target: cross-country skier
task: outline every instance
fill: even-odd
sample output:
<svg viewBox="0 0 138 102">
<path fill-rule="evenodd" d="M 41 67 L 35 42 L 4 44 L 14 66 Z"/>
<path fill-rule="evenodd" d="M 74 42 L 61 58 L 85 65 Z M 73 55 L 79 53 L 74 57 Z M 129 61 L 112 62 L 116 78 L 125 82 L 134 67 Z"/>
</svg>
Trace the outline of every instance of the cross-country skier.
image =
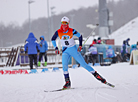
<svg viewBox="0 0 138 102">
<path fill-rule="evenodd" d="M 67 89 L 71 87 L 71 83 L 68 70 L 68 63 L 71 56 L 75 58 L 75 60 L 79 62 L 82 67 L 83 67 L 93 75 L 94 75 L 94 77 L 103 83 L 106 83 L 106 80 L 102 77 L 90 66 L 85 62 L 81 54 L 80 53 L 81 49 L 82 51 L 82 42 L 83 38 L 81 34 L 74 29 L 70 28 L 69 25 L 70 22 L 68 17 L 64 16 L 61 20 L 61 25 L 60 29 L 57 30 L 53 36 L 51 40 L 52 40 L 52 43 L 55 49 L 55 53 L 58 54 L 59 54 L 59 51 L 55 40 L 59 37 L 60 40 L 62 45 L 62 62 L 63 70 L 65 81 L 65 86 L 64 84 L 63 89 Z M 78 50 L 75 44 L 74 37 L 75 36 L 77 36 L 79 39 L 79 45 Z"/>
</svg>

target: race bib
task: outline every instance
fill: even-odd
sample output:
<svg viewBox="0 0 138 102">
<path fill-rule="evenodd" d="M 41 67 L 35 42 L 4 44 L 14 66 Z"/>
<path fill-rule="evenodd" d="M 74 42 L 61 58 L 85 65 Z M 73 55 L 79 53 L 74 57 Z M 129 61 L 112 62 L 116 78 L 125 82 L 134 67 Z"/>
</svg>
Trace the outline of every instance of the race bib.
<svg viewBox="0 0 138 102">
<path fill-rule="evenodd" d="M 63 47 L 71 47 L 75 45 L 75 40 L 74 42 L 73 36 L 70 40 L 70 36 L 66 35 L 63 35 L 61 39 L 61 43 Z"/>
</svg>

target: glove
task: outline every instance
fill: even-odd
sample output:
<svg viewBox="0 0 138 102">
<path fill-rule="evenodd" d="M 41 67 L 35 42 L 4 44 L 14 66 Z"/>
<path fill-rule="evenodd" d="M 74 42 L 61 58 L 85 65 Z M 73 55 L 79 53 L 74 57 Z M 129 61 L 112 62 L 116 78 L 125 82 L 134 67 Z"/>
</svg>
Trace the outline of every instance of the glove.
<svg viewBox="0 0 138 102">
<path fill-rule="evenodd" d="M 77 51 L 80 52 L 82 50 L 82 46 L 79 46 Z"/>
<path fill-rule="evenodd" d="M 58 49 L 58 47 L 55 48 L 55 53 L 58 54 L 60 53 Z"/>
</svg>

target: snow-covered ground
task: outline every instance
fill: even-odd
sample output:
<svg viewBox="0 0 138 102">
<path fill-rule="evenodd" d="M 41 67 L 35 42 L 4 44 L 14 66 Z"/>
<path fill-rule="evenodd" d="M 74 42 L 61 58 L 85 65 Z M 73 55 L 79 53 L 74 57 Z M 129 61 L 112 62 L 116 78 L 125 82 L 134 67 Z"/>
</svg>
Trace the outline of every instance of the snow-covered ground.
<svg viewBox="0 0 138 102">
<path fill-rule="evenodd" d="M 72 83 L 72 88 L 76 88 L 75 89 L 67 90 L 59 92 L 44 92 L 44 89 L 48 91 L 57 89 L 62 88 L 62 87 L 64 83 L 63 71 L 60 69 L 59 71 L 53 72 L 52 73 L 52 69 L 49 69 L 49 71 L 44 73 L 41 73 L 41 69 L 38 69 L 38 73 L 34 74 L 21 74 L 1 75 L 0 73 L 0 102 L 137 102 L 138 100 L 138 79 L 137 81 L 138 75 L 138 66 L 136 65 L 129 65 L 129 63 L 117 63 L 119 64 L 114 64 L 110 66 L 95 66 L 94 69 L 98 71 L 108 82 L 112 83 L 117 87 L 113 88 L 103 84 L 95 79 L 92 75 L 83 68 L 82 67 L 74 69 L 72 68 L 69 69 L 71 81 Z"/>
</svg>

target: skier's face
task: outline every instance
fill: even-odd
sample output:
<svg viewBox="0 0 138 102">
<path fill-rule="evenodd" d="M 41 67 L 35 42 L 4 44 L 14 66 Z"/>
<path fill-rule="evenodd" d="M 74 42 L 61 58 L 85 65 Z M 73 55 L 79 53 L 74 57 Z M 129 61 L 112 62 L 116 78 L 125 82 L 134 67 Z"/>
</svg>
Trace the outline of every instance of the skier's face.
<svg viewBox="0 0 138 102">
<path fill-rule="evenodd" d="M 63 30 L 66 30 L 67 26 L 68 28 L 69 23 L 67 22 L 63 22 L 65 21 L 61 22 L 61 27 L 62 25 Z"/>
</svg>

